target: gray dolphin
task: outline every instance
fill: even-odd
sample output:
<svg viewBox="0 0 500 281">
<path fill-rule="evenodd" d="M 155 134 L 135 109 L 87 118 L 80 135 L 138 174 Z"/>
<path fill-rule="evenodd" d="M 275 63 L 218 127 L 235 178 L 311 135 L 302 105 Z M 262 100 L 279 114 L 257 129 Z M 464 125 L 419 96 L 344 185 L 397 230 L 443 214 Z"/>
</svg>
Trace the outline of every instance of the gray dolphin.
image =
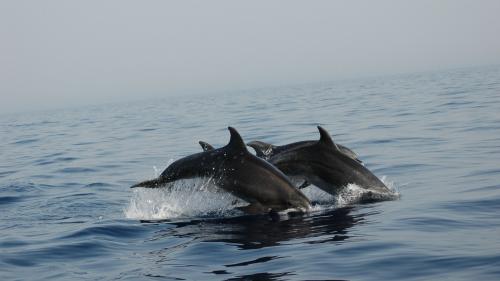
<svg viewBox="0 0 500 281">
<path fill-rule="evenodd" d="M 289 180 L 282 172 L 266 161 L 250 153 L 238 132 L 233 127 L 228 127 L 231 137 L 229 142 L 225 147 L 202 152 L 187 156 L 176 161 L 167 167 L 157 179 L 149 180 L 133 185 L 132 188 L 141 186 L 148 188 L 158 188 L 167 183 L 182 179 L 201 177 L 211 177 L 216 185 L 251 204 L 240 209 L 248 213 L 263 213 L 271 210 L 278 211 L 293 208 L 308 210 L 311 204 L 307 197 L 293 186 Z"/>
<path fill-rule="evenodd" d="M 276 146 L 271 144 L 260 141 L 252 141 L 246 144 L 251 147 L 255 150 L 257 156 L 266 160 L 268 160 L 273 157 L 280 153 L 294 149 L 303 146 L 316 144 L 317 140 L 309 140 L 307 141 L 301 141 L 280 146 Z M 337 146 L 341 152 L 362 164 L 362 162 L 355 152 L 348 148 L 342 145 L 337 144 Z M 310 184 L 304 177 L 300 176 L 295 176 L 293 177 L 299 181 L 303 182 L 297 186 L 300 189 L 304 188 L 310 185 Z"/>
<path fill-rule="evenodd" d="M 302 178 L 304 177 L 295 177 L 294 179 L 301 181 L 299 185 L 298 183 L 296 187 L 299 189 L 302 189 L 310 185 L 307 181 Z M 203 151 L 209 151 L 214 149 L 214 147 L 208 143 L 203 141 L 199 141 L 200 146 L 202 147 Z M 258 155 L 259 157 L 267 160 L 267 158 L 263 157 L 263 154 L 261 153 L 257 153 L 257 157 Z M 261 143 L 265 144 L 266 143 L 260 142 Z"/>
<path fill-rule="evenodd" d="M 307 141 L 301 141 L 280 146 L 276 146 L 271 144 L 260 141 L 250 141 L 247 145 L 253 148 L 256 152 L 257 156 L 267 160 L 272 157 L 280 153 L 306 145 L 311 145 L 317 142 L 316 140 L 311 140 Z M 340 151 L 351 158 L 361 163 L 362 163 L 357 154 L 349 148 L 339 144 L 336 144 Z"/>
<path fill-rule="evenodd" d="M 308 141 L 292 144 L 281 150 L 274 150 L 271 146 L 269 154 L 266 149 L 263 153 L 271 156 L 267 160 L 287 175 L 293 177 L 301 177 L 307 182 L 311 183 L 325 191 L 331 194 L 336 194 L 344 187 L 351 183 L 353 183 L 365 189 L 382 193 L 388 193 L 391 191 L 377 177 L 357 160 L 343 150 L 338 145 L 334 143 L 329 133 L 319 125 L 320 139 L 317 141 Z M 260 144 L 257 143 L 257 147 L 261 148 Z M 278 153 L 273 153 L 273 151 L 278 151 Z M 254 141 L 252 145 L 256 145 Z"/>
</svg>

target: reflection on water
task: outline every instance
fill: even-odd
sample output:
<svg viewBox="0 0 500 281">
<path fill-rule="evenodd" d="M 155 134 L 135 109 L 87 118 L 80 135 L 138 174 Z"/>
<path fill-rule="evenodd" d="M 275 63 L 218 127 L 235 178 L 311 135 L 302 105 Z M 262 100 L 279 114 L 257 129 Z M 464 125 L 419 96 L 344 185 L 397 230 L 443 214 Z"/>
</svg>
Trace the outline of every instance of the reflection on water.
<svg viewBox="0 0 500 281">
<path fill-rule="evenodd" d="M 225 279 L 228 281 L 250 280 L 261 280 L 265 281 L 280 280 L 284 280 L 288 279 L 285 277 L 290 276 L 288 277 L 295 275 L 289 272 L 284 272 L 286 273 L 259 273 L 240 276 L 233 278 Z"/>
<path fill-rule="evenodd" d="M 366 217 L 377 213 L 377 211 L 361 213 L 353 206 L 340 208 L 324 210 L 307 214 L 291 213 L 287 215 L 277 216 L 264 215 L 235 217 L 205 218 L 186 221 L 141 221 L 145 225 L 154 225 L 160 228 L 150 237 L 151 243 L 163 243 L 167 241 L 171 241 L 174 237 L 179 239 L 179 243 L 174 243 L 160 249 L 155 249 L 149 252 L 148 259 L 161 268 L 158 276 L 173 278 L 178 275 L 162 275 L 161 273 L 170 272 L 177 264 L 178 256 L 192 251 L 199 252 L 199 259 L 190 261 L 193 268 L 197 268 L 201 263 L 211 264 L 212 260 L 206 260 L 201 256 L 208 255 L 207 251 L 213 251 L 220 245 L 230 245 L 237 251 L 248 251 L 250 255 L 242 260 L 229 256 L 225 258 L 218 256 L 218 269 L 203 272 L 224 278 L 224 275 L 231 276 L 228 280 L 288 280 L 295 275 L 292 271 L 272 270 L 275 263 L 286 263 L 292 257 L 272 249 L 276 247 L 292 247 L 302 245 L 312 245 L 316 247 L 340 245 L 355 235 L 348 233 L 356 225 L 361 225 L 367 222 Z M 244 268 L 251 269 L 256 266 L 266 268 L 269 270 L 245 274 L 237 274 L 245 271 Z M 189 265 L 184 264 L 183 270 L 188 270 Z"/>
<path fill-rule="evenodd" d="M 152 240 L 161 239 L 166 239 L 172 236 L 181 237 L 189 237 L 200 242 L 219 242 L 228 243 L 236 246 L 240 249 L 256 249 L 275 246 L 285 242 L 300 239 L 306 239 L 300 243 L 318 244 L 323 243 L 333 243 L 349 239 L 348 231 L 353 225 L 362 223 L 366 214 L 351 215 L 352 206 L 307 215 L 299 214 L 289 214 L 286 218 L 280 217 L 272 217 L 267 215 L 255 216 L 246 216 L 230 218 L 204 219 L 181 222 L 166 222 L 169 227 L 156 233 Z M 144 221 L 144 223 L 159 223 L 161 222 Z M 174 228 L 169 226 L 174 224 Z"/>
</svg>

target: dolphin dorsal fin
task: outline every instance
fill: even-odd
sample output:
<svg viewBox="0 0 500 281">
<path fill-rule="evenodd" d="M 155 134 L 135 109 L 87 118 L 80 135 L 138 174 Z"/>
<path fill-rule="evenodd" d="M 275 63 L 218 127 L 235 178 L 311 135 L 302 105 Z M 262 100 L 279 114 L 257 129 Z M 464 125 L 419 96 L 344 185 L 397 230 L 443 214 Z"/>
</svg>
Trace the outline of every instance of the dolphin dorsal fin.
<svg viewBox="0 0 500 281">
<path fill-rule="evenodd" d="M 208 143 L 203 141 L 199 141 L 200 146 L 202 147 L 203 151 L 209 151 L 214 150 L 214 147 Z"/>
<path fill-rule="evenodd" d="M 316 127 L 318 128 L 320 134 L 320 138 L 318 142 L 329 147 L 331 147 L 335 149 L 335 150 L 339 150 L 338 146 L 336 145 L 331 137 L 331 136 L 325 129 L 320 126 Z"/>
<path fill-rule="evenodd" d="M 244 142 L 242 138 L 236 129 L 232 127 L 228 127 L 228 129 L 230 132 L 230 140 L 227 146 L 225 147 L 240 151 L 238 150 L 248 151 Z"/>
<path fill-rule="evenodd" d="M 257 156 L 262 158 L 268 156 L 272 152 L 275 147 L 274 145 L 260 141 L 252 141 L 246 144 L 249 146 L 253 148 L 256 152 L 256 154 Z"/>
</svg>

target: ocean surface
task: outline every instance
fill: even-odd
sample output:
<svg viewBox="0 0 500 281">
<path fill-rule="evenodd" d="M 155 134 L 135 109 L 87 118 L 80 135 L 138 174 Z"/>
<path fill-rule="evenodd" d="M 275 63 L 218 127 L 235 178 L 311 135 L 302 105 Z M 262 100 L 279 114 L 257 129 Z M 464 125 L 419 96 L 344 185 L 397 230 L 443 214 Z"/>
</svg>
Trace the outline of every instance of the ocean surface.
<svg viewBox="0 0 500 281">
<path fill-rule="evenodd" d="M 121 103 L 41 112 L 0 115 L 0 280 L 500 280 L 500 67 L 487 67 L 349 80 L 196 96 L 186 96 L 130 103 Z M 282 214 L 278 217 L 243 215 L 233 208 L 233 196 L 207 187 L 204 179 L 179 182 L 173 190 L 130 189 L 131 184 L 157 176 L 174 159 L 201 151 L 198 141 L 203 139 L 219 148 L 229 141 L 228 125 L 237 128 L 245 141 L 258 140 L 279 144 L 318 139 L 317 124 L 325 127 L 337 142 L 353 149 L 364 163 L 398 195 L 392 200 L 366 204 L 355 203 L 351 196 L 331 196 L 309 186 L 304 192 L 314 201 L 314 209 L 308 214 Z"/>
</svg>

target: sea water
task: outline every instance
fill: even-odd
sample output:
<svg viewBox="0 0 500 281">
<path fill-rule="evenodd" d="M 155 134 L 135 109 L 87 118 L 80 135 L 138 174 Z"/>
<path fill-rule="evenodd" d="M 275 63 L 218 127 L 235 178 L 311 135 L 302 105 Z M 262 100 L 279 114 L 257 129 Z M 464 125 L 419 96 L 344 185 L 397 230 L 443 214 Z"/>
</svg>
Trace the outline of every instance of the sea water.
<svg viewBox="0 0 500 281">
<path fill-rule="evenodd" d="M 0 116 L 0 280 L 318 280 L 333 279 L 368 280 L 500 280 L 500 67 L 492 66 L 339 81 L 194 96 L 188 96 Z M 228 125 L 237 128 L 245 141 L 260 140 L 279 145 L 297 141 L 319 139 L 317 124 L 326 128 L 337 142 L 354 150 L 367 167 L 393 190 L 395 196 L 389 200 L 366 204 L 356 202 L 361 188 L 349 185 L 344 194 L 335 197 L 311 186 L 303 191 L 314 203 L 313 210 L 306 214 L 282 214 L 278 217 L 244 215 L 234 208 L 245 203 L 214 187 L 208 178 L 176 182 L 172 188 L 151 190 L 128 188 L 134 183 L 157 176 L 171 161 L 202 150 L 197 141 L 206 141 L 219 148 L 229 141 Z"/>
</svg>

